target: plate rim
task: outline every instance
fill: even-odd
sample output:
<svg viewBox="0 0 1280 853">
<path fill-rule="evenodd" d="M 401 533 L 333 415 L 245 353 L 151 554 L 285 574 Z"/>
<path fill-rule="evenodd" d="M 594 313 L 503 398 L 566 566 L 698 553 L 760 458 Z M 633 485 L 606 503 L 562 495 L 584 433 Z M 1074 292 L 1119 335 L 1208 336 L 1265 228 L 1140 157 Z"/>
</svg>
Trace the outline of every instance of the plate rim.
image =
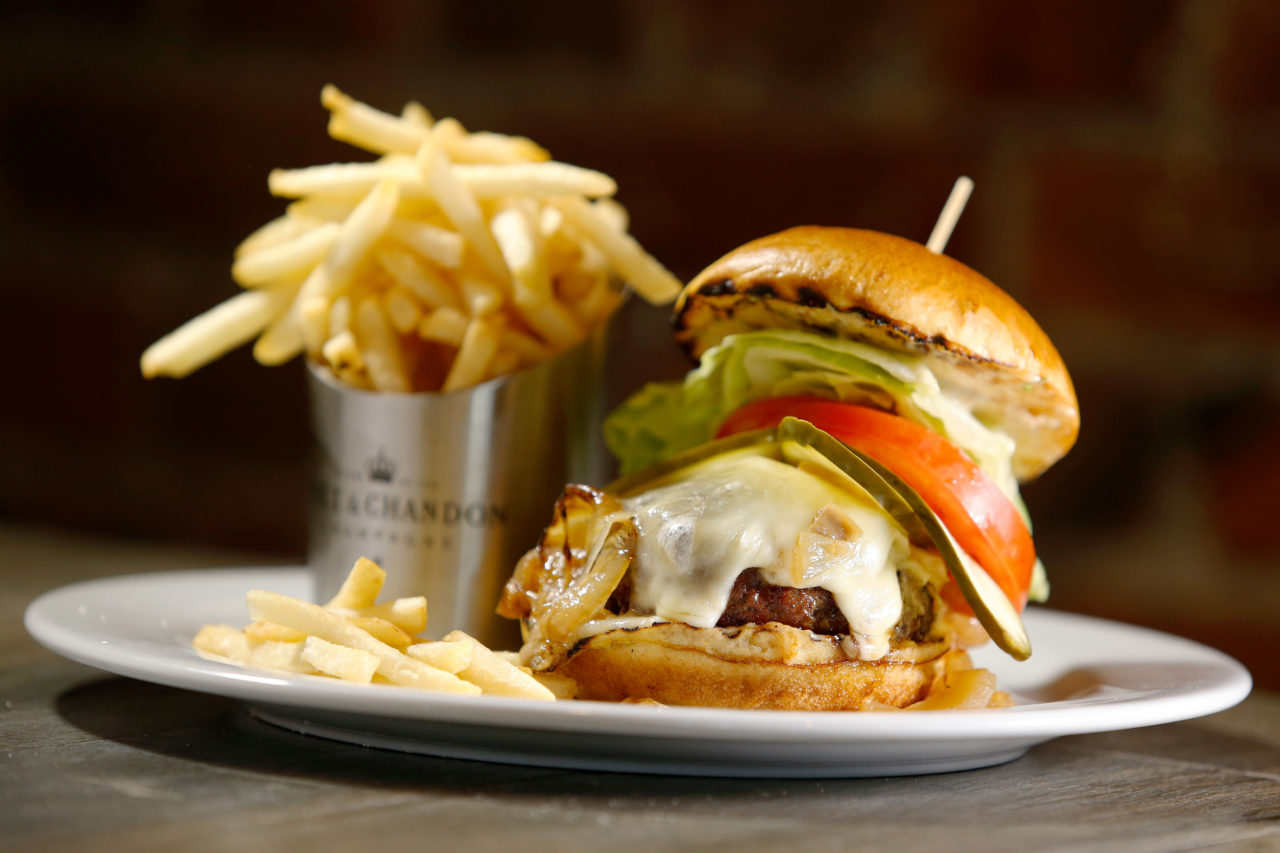
<svg viewBox="0 0 1280 853">
<path fill-rule="evenodd" d="M 1084 628 L 1120 630 L 1181 649 L 1225 668 L 1221 678 L 1212 685 L 1161 696 L 1129 698 L 1091 704 L 1039 703 L 1004 709 L 928 713 L 788 711 L 641 706 L 599 702 L 543 702 L 505 697 L 470 697 L 421 693 L 387 685 L 354 685 L 313 676 L 273 674 L 206 659 L 177 643 L 135 658 L 57 618 L 54 612 L 76 596 L 137 585 L 218 583 L 248 592 L 247 577 L 257 586 L 294 588 L 307 583 L 307 568 L 298 565 L 217 567 L 149 572 L 79 581 L 41 593 L 24 611 L 24 626 L 37 641 L 55 653 L 105 672 L 256 704 L 319 710 L 391 720 L 420 720 L 441 723 L 476 723 L 538 731 L 576 731 L 588 736 L 633 733 L 673 739 L 730 741 L 767 739 L 777 743 L 812 743 L 889 737 L 916 743 L 962 739 L 975 741 L 1046 740 L 1061 736 L 1119 730 L 1181 721 L 1228 709 L 1243 700 L 1253 688 L 1249 670 L 1225 653 L 1191 640 L 1157 630 L 1101 618 L 1038 607 L 1028 613 L 1030 620 L 1063 620 Z"/>
</svg>

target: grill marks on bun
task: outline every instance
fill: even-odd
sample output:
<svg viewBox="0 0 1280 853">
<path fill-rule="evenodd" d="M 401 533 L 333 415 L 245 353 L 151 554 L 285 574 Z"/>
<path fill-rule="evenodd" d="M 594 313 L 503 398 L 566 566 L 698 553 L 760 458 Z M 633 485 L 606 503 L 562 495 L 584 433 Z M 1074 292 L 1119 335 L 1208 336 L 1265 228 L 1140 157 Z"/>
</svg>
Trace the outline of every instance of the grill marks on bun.
<svg viewBox="0 0 1280 853">
<path fill-rule="evenodd" d="M 984 277 L 958 261 L 900 237 L 865 230 L 801 226 L 750 242 L 717 260 L 690 283 L 677 301 L 673 322 L 676 339 L 694 359 L 728 335 L 764 328 L 798 329 L 853 340 L 923 357 L 946 391 L 975 401 L 975 411 L 1018 442 L 1013 466 L 1020 479 L 1032 479 L 1067 452 L 1074 443 L 1080 425 L 1075 392 L 1062 359 L 1042 329 L 1018 303 Z"/>
</svg>

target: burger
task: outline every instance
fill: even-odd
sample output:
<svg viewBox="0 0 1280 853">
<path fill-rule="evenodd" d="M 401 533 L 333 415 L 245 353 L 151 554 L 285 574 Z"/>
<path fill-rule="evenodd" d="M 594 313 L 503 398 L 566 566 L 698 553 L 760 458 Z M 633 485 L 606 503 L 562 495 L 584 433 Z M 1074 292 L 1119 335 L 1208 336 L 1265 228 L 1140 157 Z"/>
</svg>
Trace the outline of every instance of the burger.
<svg viewBox="0 0 1280 853">
<path fill-rule="evenodd" d="M 581 698 L 727 707 L 824 710 L 930 706 L 939 694 L 963 692 L 959 707 L 1001 703 L 988 673 L 974 669 L 965 650 L 989 639 L 1018 659 L 1032 651 L 1019 615 L 1029 600 L 1044 601 L 1048 589 L 1018 485 L 1041 474 L 1072 447 L 1080 425 L 1076 397 L 1064 363 L 1045 333 L 1016 301 L 963 263 L 902 238 L 866 230 L 802 226 L 753 241 L 721 257 L 687 285 L 674 306 L 674 337 L 697 365 L 681 382 L 648 384 L 605 419 L 605 439 L 618 458 L 623 478 L 603 488 L 567 486 L 540 541 L 518 562 L 498 611 L 522 622 L 526 666 L 571 677 Z"/>
</svg>

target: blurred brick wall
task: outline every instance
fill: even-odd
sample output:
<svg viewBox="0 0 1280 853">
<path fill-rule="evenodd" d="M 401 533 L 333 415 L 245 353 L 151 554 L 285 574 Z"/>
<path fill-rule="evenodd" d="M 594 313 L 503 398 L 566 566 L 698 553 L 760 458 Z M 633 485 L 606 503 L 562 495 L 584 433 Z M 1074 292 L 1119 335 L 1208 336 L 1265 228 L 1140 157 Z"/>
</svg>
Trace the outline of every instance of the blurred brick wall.
<svg viewBox="0 0 1280 853">
<path fill-rule="evenodd" d="M 1059 344 L 1076 380 L 1085 420 L 1078 450 L 1027 492 L 1055 585 L 1055 605 L 1177 630 L 1236 652 L 1274 685 L 1280 675 L 1259 650 L 1279 642 L 1280 550 L 1272 517 L 1280 482 L 1280 152 L 1280 6 L 1267 0 L 914 3 L 467 3 L 268 4 L 221 2 L 71 4 L 0 12 L 0 256 L 7 373 L 15 390 L 0 408 L 0 514 L 44 523 L 301 555 L 307 434 L 300 368 L 260 369 L 241 351 L 181 382 L 142 382 L 135 361 L 148 342 L 234 291 L 227 272 L 234 243 L 283 207 L 264 191 L 268 169 L 362 156 L 327 139 L 317 93 L 326 80 L 387 109 L 414 98 L 473 127 L 530 134 L 561 158 L 614 173 L 640 239 L 683 278 L 743 240 L 801 222 L 859 225 L 925 239 L 955 176 L 971 174 L 978 188 L 948 250 L 1021 298 Z M 623 332 L 614 393 L 685 369 L 666 337 L 664 312 L 633 304 Z"/>
</svg>

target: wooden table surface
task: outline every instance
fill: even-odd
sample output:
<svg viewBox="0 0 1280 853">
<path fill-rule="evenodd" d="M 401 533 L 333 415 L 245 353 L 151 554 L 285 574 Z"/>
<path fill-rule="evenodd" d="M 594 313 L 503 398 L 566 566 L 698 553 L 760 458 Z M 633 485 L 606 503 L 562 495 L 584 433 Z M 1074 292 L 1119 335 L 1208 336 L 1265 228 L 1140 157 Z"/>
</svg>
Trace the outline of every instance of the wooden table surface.
<svg viewBox="0 0 1280 853">
<path fill-rule="evenodd" d="M 731 780 L 563 771 L 404 755 L 295 735 L 257 721 L 233 701 L 108 675 L 61 659 L 39 647 L 21 628 L 21 612 L 36 594 L 73 581 L 148 570 L 262 563 L 251 555 L 220 554 L 83 538 L 0 525 L 0 841 L 0 850 L 306 850 L 395 849 L 543 851 L 764 850 L 931 850 L 1001 849 L 1174 850 L 1199 849 L 1280 850 L 1280 694 L 1257 691 L 1238 707 L 1208 718 L 1151 728 L 1054 740 L 1005 766 L 944 775 L 860 780 Z"/>
</svg>

